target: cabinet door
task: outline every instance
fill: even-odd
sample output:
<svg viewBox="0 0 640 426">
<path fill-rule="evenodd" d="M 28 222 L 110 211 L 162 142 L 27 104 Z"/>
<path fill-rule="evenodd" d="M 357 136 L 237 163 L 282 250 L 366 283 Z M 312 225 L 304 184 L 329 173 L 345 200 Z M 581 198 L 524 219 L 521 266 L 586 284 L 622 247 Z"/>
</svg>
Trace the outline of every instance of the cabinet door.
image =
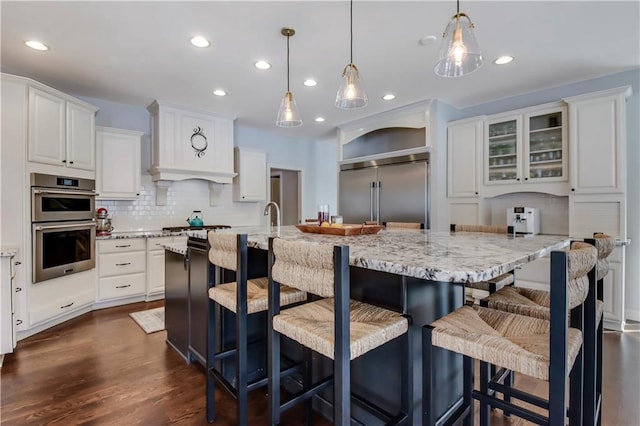
<svg viewBox="0 0 640 426">
<path fill-rule="evenodd" d="M 618 262 L 610 262 L 609 271 L 603 281 L 604 318 L 607 320 L 605 326 L 618 330 L 622 330 L 625 319 L 624 307 L 624 263 Z M 624 248 L 621 248 L 622 253 L 624 253 Z"/>
<path fill-rule="evenodd" d="M 238 174 L 234 188 L 235 190 L 235 201 L 262 201 L 266 199 L 266 154 L 262 152 L 250 151 L 237 149 L 235 152 L 236 158 L 236 171 Z"/>
<path fill-rule="evenodd" d="M 518 115 L 510 117 L 504 117 L 485 121 L 485 184 L 490 185 L 520 182 L 522 174 L 521 155 L 522 157 L 522 115 Z"/>
<path fill-rule="evenodd" d="M 631 92 L 627 89 L 602 96 L 585 96 L 566 99 L 569 104 L 570 141 L 571 157 L 571 191 L 575 193 L 624 193 L 626 185 L 626 165 L 625 161 L 626 149 L 626 111 L 625 98 Z"/>
<path fill-rule="evenodd" d="M 478 197 L 479 193 L 480 172 L 482 161 L 483 125 L 483 120 L 478 120 L 470 122 L 448 125 L 448 149 L 447 153 L 448 159 L 448 197 Z"/>
<path fill-rule="evenodd" d="M 72 102 L 66 101 L 66 129 L 67 137 L 66 154 L 67 166 L 79 169 L 95 171 L 95 112 Z"/>
<path fill-rule="evenodd" d="M 165 284 L 165 249 L 160 250 L 155 250 L 147 252 L 147 295 L 160 293 L 164 294 Z"/>
<path fill-rule="evenodd" d="M 566 108 L 562 107 L 525 115 L 524 144 L 524 181 L 568 181 L 567 168 L 568 162 L 566 128 Z"/>
<path fill-rule="evenodd" d="M 140 138 L 142 134 L 138 132 L 132 134 L 99 128 L 96 133 L 96 141 L 98 157 L 96 172 L 96 187 L 100 199 L 136 199 L 139 195 L 141 183 L 141 143 Z"/>
<path fill-rule="evenodd" d="M 30 87 L 29 92 L 28 135 L 28 157 L 29 161 L 56 165 L 60 166 L 66 164 L 66 147 L 65 100 L 42 90 Z"/>
</svg>

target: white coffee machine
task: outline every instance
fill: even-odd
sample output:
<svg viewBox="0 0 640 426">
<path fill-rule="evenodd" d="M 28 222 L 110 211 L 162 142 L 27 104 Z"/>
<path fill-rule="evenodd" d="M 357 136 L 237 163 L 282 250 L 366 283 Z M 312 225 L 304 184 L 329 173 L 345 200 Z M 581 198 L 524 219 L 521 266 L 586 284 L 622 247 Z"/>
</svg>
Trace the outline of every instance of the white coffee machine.
<svg viewBox="0 0 640 426">
<path fill-rule="evenodd" d="M 540 223 L 539 210 L 538 208 L 524 207 L 512 207 L 507 209 L 507 226 L 514 226 L 514 234 L 520 234 L 535 235 L 540 233 Z"/>
</svg>

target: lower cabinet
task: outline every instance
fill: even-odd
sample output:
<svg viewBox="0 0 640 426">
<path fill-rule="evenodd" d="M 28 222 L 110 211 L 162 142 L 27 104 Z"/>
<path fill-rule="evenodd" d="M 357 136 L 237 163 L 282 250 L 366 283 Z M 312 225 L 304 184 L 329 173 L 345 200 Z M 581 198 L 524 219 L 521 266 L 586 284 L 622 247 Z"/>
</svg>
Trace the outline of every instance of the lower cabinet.
<svg viewBox="0 0 640 426">
<path fill-rule="evenodd" d="M 113 301 L 130 298 L 132 302 L 143 300 L 146 290 L 146 238 L 141 238 L 128 239 L 102 240 L 97 242 L 98 250 L 98 287 L 97 302 Z"/>
</svg>

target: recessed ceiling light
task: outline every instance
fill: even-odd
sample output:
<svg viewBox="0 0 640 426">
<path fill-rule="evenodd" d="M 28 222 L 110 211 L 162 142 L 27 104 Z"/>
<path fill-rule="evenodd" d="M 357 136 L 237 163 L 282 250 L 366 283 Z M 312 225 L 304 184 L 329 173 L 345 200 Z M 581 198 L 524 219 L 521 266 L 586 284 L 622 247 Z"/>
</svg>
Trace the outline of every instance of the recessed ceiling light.
<svg viewBox="0 0 640 426">
<path fill-rule="evenodd" d="M 208 47 L 210 46 L 210 42 L 205 38 L 201 36 L 196 36 L 190 39 L 191 44 L 197 47 L 202 47 L 200 48 Z"/>
<path fill-rule="evenodd" d="M 254 65 L 255 67 L 259 69 L 264 70 L 271 68 L 271 64 L 263 60 L 258 60 Z"/>
<path fill-rule="evenodd" d="M 386 101 L 392 100 L 396 98 L 396 96 L 392 94 L 386 94 L 381 98 Z"/>
<path fill-rule="evenodd" d="M 226 91 L 225 91 L 221 89 L 217 89 L 213 91 L 213 93 L 214 95 L 222 97 L 227 95 Z"/>
<path fill-rule="evenodd" d="M 316 117 L 315 120 L 317 122 L 324 122 L 325 120 L 325 118 L 323 117 Z"/>
<path fill-rule="evenodd" d="M 433 35 L 427 35 L 429 36 L 425 36 L 420 39 L 419 40 L 419 44 L 423 46 L 427 46 L 433 44 L 437 39 L 437 37 Z"/>
<path fill-rule="evenodd" d="M 493 61 L 494 64 L 501 65 L 507 64 L 513 61 L 514 58 L 512 56 L 506 55 L 504 56 L 499 57 Z"/>
<path fill-rule="evenodd" d="M 315 86 L 317 85 L 317 81 L 313 79 L 306 79 L 303 84 L 306 86 L 311 87 Z"/>
<path fill-rule="evenodd" d="M 34 40 L 30 40 L 25 42 L 26 45 L 31 48 L 36 50 L 45 51 L 49 50 L 48 46 L 45 45 L 39 41 Z"/>
</svg>

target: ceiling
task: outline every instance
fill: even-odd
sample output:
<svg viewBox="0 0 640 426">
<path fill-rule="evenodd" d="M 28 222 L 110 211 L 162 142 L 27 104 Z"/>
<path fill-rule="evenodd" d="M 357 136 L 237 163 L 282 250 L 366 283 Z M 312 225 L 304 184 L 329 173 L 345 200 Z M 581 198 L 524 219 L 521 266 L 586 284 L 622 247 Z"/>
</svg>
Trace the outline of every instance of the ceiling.
<svg viewBox="0 0 640 426">
<path fill-rule="evenodd" d="M 155 99 L 235 117 L 239 125 L 262 129 L 297 138 L 312 139 L 334 136 L 336 125 L 426 99 L 438 99 L 459 108 L 640 67 L 640 1 L 584 1 L 494 2 L 463 0 L 459 8 L 474 21 L 476 35 L 486 62 L 477 72 L 459 78 L 449 79 L 436 76 L 433 71 L 440 42 L 425 46 L 418 41 L 432 34 L 439 39 L 456 6 L 455 1 L 354 1 L 354 63 L 359 67 L 369 98 L 369 105 L 359 110 L 341 110 L 333 106 L 342 70 L 349 61 L 349 1 L 284 1 L 112 2 L 4 1 L 0 2 L 1 24 L 1 71 L 26 76 L 74 95 L 145 107 Z M 291 88 L 305 123 L 301 127 L 282 129 L 275 126 L 277 111 L 286 87 L 286 38 L 279 33 L 283 26 L 297 30 L 291 41 Z M 188 39 L 199 34 L 213 42 L 209 48 L 193 48 Z M 43 53 L 24 46 L 25 40 L 38 39 L 51 48 Z M 503 54 L 513 55 L 516 61 L 502 67 L 490 61 Z M 259 71 L 252 64 L 262 58 L 272 63 L 271 70 Z M 308 88 L 301 83 L 309 77 L 318 80 L 318 86 Z M 217 98 L 211 91 L 222 87 L 229 95 Z M 388 92 L 397 95 L 394 101 L 384 101 L 380 98 Z M 322 124 L 313 121 L 318 115 L 327 119 Z"/>
</svg>

